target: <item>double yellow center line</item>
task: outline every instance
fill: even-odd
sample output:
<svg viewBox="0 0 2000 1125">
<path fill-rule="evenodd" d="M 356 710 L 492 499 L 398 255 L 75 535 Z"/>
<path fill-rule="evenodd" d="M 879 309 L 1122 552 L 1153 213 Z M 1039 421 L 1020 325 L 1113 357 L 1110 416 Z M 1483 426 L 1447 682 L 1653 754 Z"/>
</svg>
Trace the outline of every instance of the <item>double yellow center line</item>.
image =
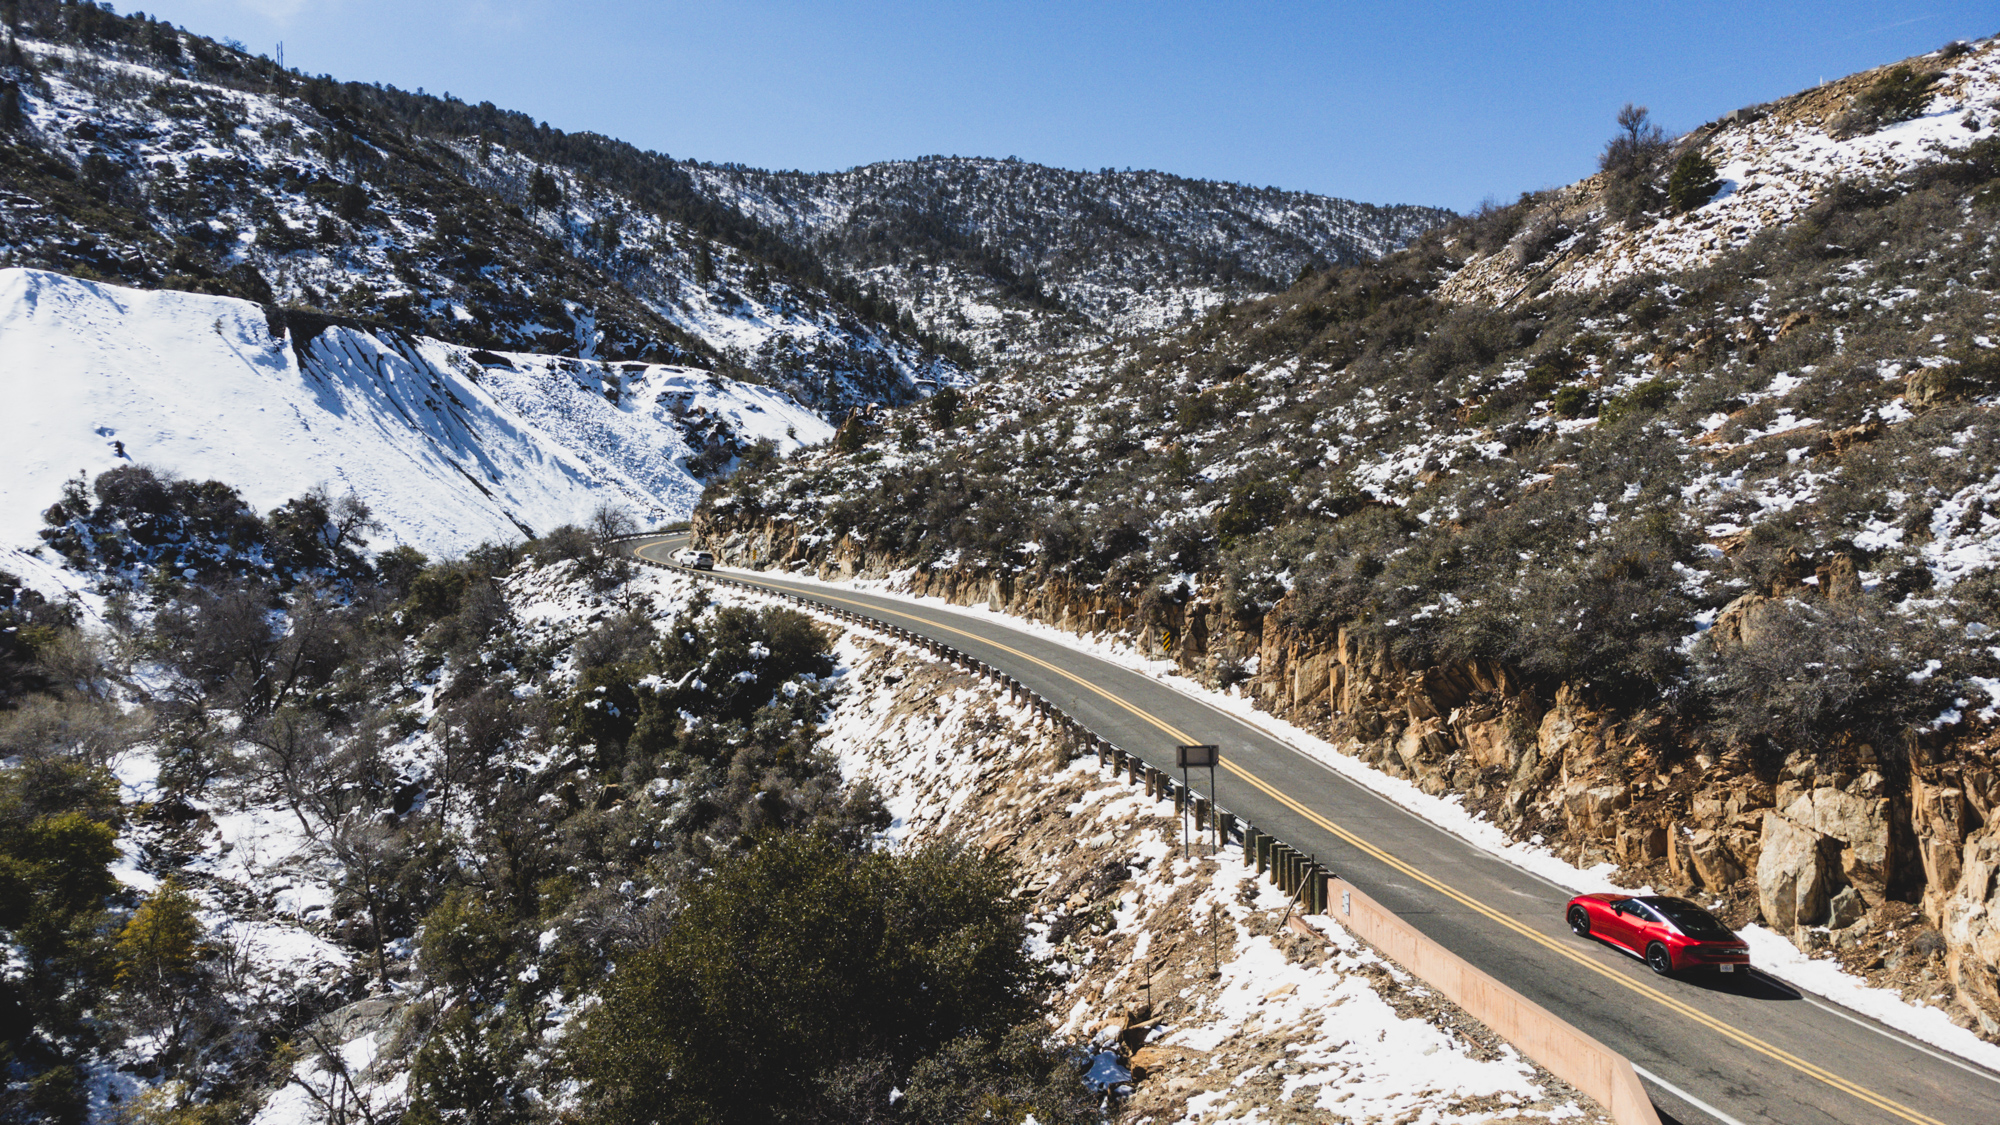
<svg viewBox="0 0 2000 1125">
<path fill-rule="evenodd" d="M 1223 768 L 1332 835 L 1404 875 L 1558 955 L 1660 1005 L 1729 1040 L 1817 1080 L 1897 1118 L 1918 1125 L 1946 1124 L 1786 1051 L 1667 994 L 1649 984 L 1608 967 L 1431 876 L 1305 806 L 1228 758 L 1223 758 Z M 787 590 L 774 584 L 769 587 L 881 615 L 904 618 L 924 626 L 996 648 L 1086 690 L 1137 717 L 1183 745 L 1197 740 L 1168 722 L 1064 668 L 993 639 L 921 615 L 843 598 L 816 590 Z"/>
</svg>

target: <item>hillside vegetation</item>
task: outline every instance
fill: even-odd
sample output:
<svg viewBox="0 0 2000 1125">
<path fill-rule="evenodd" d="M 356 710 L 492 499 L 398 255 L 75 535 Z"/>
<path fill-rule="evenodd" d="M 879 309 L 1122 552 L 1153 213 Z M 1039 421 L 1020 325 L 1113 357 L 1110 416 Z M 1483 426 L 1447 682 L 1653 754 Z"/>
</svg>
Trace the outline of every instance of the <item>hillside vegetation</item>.
<svg viewBox="0 0 2000 1125">
<path fill-rule="evenodd" d="M 1225 305 L 1157 341 L 1120 343 L 843 436 L 832 449 L 710 487 L 696 529 L 732 561 L 901 577 L 910 587 L 1036 614 L 1083 631 L 1122 630 L 1209 680 L 1237 684 L 1388 771 L 1460 794 L 1524 838 L 1539 833 L 1578 860 L 1617 859 L 1631 878 L 1705 892 L 1928 1001 L 1945 979 L 1959 1020 L 2000 1034 L 2000 947 L 1987 920 L 1999 784 L 1987 738 L 2000 711 L 2000 650 L 1994 649 L 2000 448 L 1990 417 L 2000 378 L 1995 332 L 2000 178 L 2000 51 L 1990 41 L 1909 60 L 1669 138 L 1630 106 L 1593 179 L 1463 218 L 1380 260 L 1310 272 L 1280 296 Z"/>
<path fill-rule="evenodd" d="M 778 173 L 731 167 L 700 167 L 693 172 L 697 186 L 865 283 L 941 337 L 964 342 L 979 356 L 1011 358 L 1059 347 L 1070 349 L 1118 334 L 1147 334 L 1197 315 L 1222 302 L 1283 290 L 1301 271 L 1377 257 L 1452 216 L 1444 209 L 1415 206 L 1376 206 L 1296 192 L 1192 180 L 1152 171 L 1064 171 L 1019 161 L 935 156 L 827 174 Z"/>
<path fill-rule="evenodd" d="M 633 584 L 629 565 L 600 552 L 604 536 L 630 530 L 617 516 L 436 562 L 405 546 L 364 559 L 372 514 L 360 500 L 304 495 L 262 516 L 225 483 L 169 481 L 130 466 L 68 491 L 48 511 L 45 539 L 93 582 L 105 629 L 0 575 L 0 930 L 10 961 L 0 980 L 0 1121 L 213 1125 L 241 1121 L 942 1121 L 940 1107 L 980 1103 L 1064 1124 L 1095 1119 L 1074 1051 L 1043 1019 L 1044 971 L 1031 960 L 1009 868 L 941 841 L 888 853 L 877 846 L 888 818 L 870 788 L 847 786 L 820 740 L 839 684 L 827 634 L 801 613 L 713 604 L 688 580 Z"/>
</svg>

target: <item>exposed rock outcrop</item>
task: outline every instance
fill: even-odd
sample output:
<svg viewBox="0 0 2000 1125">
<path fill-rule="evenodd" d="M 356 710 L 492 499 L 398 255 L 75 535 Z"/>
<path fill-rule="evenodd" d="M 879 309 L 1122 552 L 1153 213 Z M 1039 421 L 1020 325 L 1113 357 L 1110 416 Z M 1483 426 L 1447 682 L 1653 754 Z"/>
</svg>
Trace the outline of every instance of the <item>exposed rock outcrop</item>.
<svg viewBox="0 0 2000 1125">
<path fill-rule="evenodd" d="M 1834 842 L 1827 836 L 1787 816 L 1767 810 L 1763 818 L 1764 826 L 1756 877 L 1759 900 L 1766 922 L 1781 932 L 1789 932 L 1799 926 L 1824 924 L 1832 885 Z"/>
<path fill-rule="evenodd" d="M 1261 706 L 1315 732 L 1367 763 L 1435 794 L 1454 793 L 1520 838 L 1539 835 L 1567 859 L 1584 865 L 1616 861 L 1632 883 L 1648 882 L 1721 901 L 1733 922 L 1763 921 L 1816 949 L 1832 944 L 1842 963 L 1922 1002 L 1934 1001 L 1940 975 L 1950 978 L 1959 1021 L 2000 1035 L 2000 904 L 1992 896 L 2000 839 L 1981 834 L 2000 804 L 2000 772 L 1987 765 L 1997 748 L 1971 743 L 1941 748 L 1919 737 L 1893 755 L 1864 745 L 1776 762 L 1755 762 L 1725 748 L 1686 745 L 1667 716 L 1609 705 L 1582 683 L 1534 684 L 1488 661 L 1415 668 L 1397 661 L 1384 637 L 1360 627 L 1343 627 L 1328 639 L 1288 627 L 1287 605 L 1245 617 L 1212 592 L 1129 597 L 1071 581 L 973 565 L 915 569 L 854 539 L 815 539 L 787 520 L 723 527 L 698 512 L 695 532 L 728 563 L 810 571 L 827 578 L 894 577 L 909 592 L 1001 610 L 1079 633 L 1119 633 L 1203 683 L 1239 685 Z M 1719 612 L 1707 644 L 1764 644 L 1792 598 L 1851 598 L 1858 582 L 1852 558 L 1839 555 L 1816 564 L 1800 558 L 1779 591 L 1742 595 Z M 1830 921 L 1846 922 L 1841 943 L 1829 943 L 1822 929 Z"/>
</svg>

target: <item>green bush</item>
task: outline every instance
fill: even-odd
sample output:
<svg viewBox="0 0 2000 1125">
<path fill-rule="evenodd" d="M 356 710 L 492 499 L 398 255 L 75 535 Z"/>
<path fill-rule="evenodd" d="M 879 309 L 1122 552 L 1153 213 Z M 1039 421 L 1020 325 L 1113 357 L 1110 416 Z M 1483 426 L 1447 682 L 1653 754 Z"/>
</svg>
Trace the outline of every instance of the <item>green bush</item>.
<svg viewBox="0 0 2000 1125">
<path fill-rule="evenodd" d="M 527 1087 L 531 1072 L 524 1067 L 529 1037 L 518 1016 L 504 1009 L 488 1009 L 493 1019 L 482 1028 L 468 1004 L 453 1008 L 420 1048 L 410 1072 L 411 1103 L 401 1120 L 407 1125 L 507 1125 L 535 1120 Z"/>
<path fill-rule="evenodd" d="M 1883 74 L 1869 89 L 1857 97 L 1855 104 L 1856 123 L 1867 128 L 1878 128 L 1919 116 L 1929 103 L 1931 91 L 1942 76 L 1934 72 L 1918 71 L 1907 64 L 1899 64 Z"/>
<path fill-rule="evenodd" d="M 504 966 L 510 953 L 513 928 L 505 914 L 492 908 L 481 894 L 467 888 L 454 888 L 425 916 L 418 953 L 419 964 L 432 981 L 459 991 L 475 988 L 491 980 Z"/>
<path fill-rule="evenodd" d="M 1562 418 L 1573 419 L 1584 415 L 1588 410 L 1591 399 L 1591 394 L 1588 388 L 1579 384 L 1570 384 L 1560 388 L 1552 398 L 1550 406 L 1552 412 Z"/>
<path fill-rule="evenodd" d="M 612 1125 L 657 1121 L 738 1122 L 871 1119 L 882 1114 L 890 1087 L 905 1087 L 915 1065 L 966 1035 L 998 1037 L 1034 1016 L 1036 973 L 1023 951 L 1023 919 L 1008 899 L 1011 871 L 970 853 L 932 849 L 909 855 L 848 853 L 819 837 L 781 836 L 768 840 L 743 859 L 724 863 L 692 890 L 672 929 L 657 945 L 621 958 L 600 1006 L 585 1015 L 570 1044 L 589 1118 Z"/>
<path fill-rule="evenodd" d="M 1715 167 L 1701 152 L 1691 150 L 1683 155 L 1676 163 L 1669 177 L 1667 192 L 1668 203 L 1676 213 L 1685 213 L 1695 210 L 1709 201 L 1722 186 Z"/>
<path fill-rule="evenodd" d="M 1629 416 L 1656 412 L 1673 401 L 1676 385 L 1666 379 L 1654 378 L 1637 385 L 1629 391 L 1608 401 L 1600 408 L 1599 415 L 1604 424 L 1614 424 Z"/>
<path fill-rule="evenodd" d="M 1282 483 L 1269 480 L 1256 480 L 1239 486 L 1232 490 L 1228 503 L 1215 514 L 1216 530 L 1225 548 L 1236 538 L 1263 530 L 1276 521 L 1283 512 L 1288 498 L 1288 491 Z"/>
</svg>

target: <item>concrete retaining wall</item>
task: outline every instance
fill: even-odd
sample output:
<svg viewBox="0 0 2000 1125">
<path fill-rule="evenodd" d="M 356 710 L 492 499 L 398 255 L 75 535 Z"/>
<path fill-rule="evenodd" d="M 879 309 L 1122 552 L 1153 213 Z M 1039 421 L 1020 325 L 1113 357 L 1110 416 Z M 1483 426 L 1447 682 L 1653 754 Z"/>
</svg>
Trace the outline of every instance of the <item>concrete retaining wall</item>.
<svg viewBox="0 0 2000 1125">
<path fill-rule="evenodd" d="M 1620 1125 L 1662 1125 L 1630 1061 L 1452 953 L 1342 879 L 1329 878 L 1326 913 L 1438 991 L 1547 1070 L 1600 1103 Z"/>
</svg>

